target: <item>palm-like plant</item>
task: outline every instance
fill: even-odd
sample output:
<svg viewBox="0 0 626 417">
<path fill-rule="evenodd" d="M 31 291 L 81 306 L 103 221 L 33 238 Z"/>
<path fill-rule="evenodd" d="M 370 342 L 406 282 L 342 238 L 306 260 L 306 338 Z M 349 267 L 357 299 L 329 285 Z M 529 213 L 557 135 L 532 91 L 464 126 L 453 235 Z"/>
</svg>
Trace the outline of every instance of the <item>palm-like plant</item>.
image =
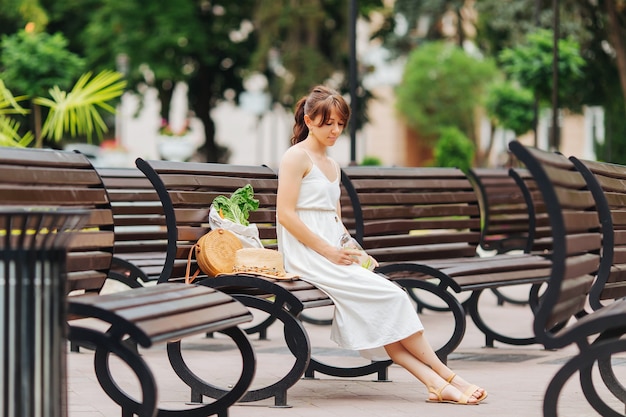
<svg viewBox="0 0 626 417">
<path fill-rule="evenodd" d="M 33 26 L 28 27 L 12 35 L 2 37 L 0 53 L 0 80 L 4 83 L 0 92 L 0 130 L 2 136 L 1 143 L 16 146 L 27 146 L 35 138 L 35 147 L 42 147 L 44 137 L 58 143 L 66 134 L 71 137 L 85 136 L 90 143 L 95 133 L 100 139 L 107 128 L 99 111 L 115 113 L 110 101 L 122 95 L 126 84 L 121 73 L 105 70 L 93 77 L 91 72 L 84 73 L 84 59 L 68 50 L 67 41 L 61 33 L 51 34 L 35 30 Z M 32 112 L 29 129 L 31 131 L 20 137 L 20 124 L 15 117 L 23 115 Z M 28 106 L 21 107 L 17 102 L 28 101 Z M 9 89 L 17 93 L 20 97 L 13 97 Z M 72 88 L 72 81 L 78 79 Z"/>
<path fill-rule="evenodd" d="M 28 111 L 19 105 L 19 101 L 26 99 L 26 96 L 14 97 L 0 79 L 0 146 L 17 146 L 24 147 L 31 143 L 35 136 L 30 132 L 21 137 L 19 134 L 20 123 L 16 120 L 11 118 L 11 115 L 19 114 L 24 116 Z"/>
<path fill-rule="evenodd" d="M 108 129 L 99 111 L 102 110 L 115 114 L 115 108 L 109 103 L 123 94 L 126 85 L 122 73 L 106 70 L 91 78 L 91 73 L 83 74 L 79 79 L 70 92 L 63 91 L 57 86 L 52 87 L 49 92 L 51 98 L 43 97 L 31 97 L 34 105 L 47 107 L 49 111 L 39 137 L 35 146 L 40 147 L 44 136 L 58 143 L 67 133 L 71 137 L 82 135 L 86 136 L 88 141 L 92 141 L 94 134 L 100 138 Z M 21 137 L 19 132 L 20 122 L 11 119 L 11 115 L 29 113 L 17 103 L 30 97 L 26 96 L 14 97 L 0 79 L 0 146 L 28 146 L 36 136 L 30 131 Z"/>
<path fill-rule="evenodd" d="M 126 84 L 121 73 L 107 70 L 100 73 L 90 80 L 91 73 L 83 74 L 69 93 L 61 90 L 57 85 L 48 91 L 52 99 L 41 97 L 33 98 L 33 103 L 49 108 L 49 112 L 42 130 L 42 136 L 49 137 L 55 141 L 61 140 L 66 131 L 71 136 L 86 135 L 90 142 L 94 133 L 101 139 L 103 133 L 107 131 L 107 127 L 99 111 L 101 109 L 110 113 L 115 113 L 115 108 L 108 103 L 119 97 L 123 92 Z"/>
</svg>

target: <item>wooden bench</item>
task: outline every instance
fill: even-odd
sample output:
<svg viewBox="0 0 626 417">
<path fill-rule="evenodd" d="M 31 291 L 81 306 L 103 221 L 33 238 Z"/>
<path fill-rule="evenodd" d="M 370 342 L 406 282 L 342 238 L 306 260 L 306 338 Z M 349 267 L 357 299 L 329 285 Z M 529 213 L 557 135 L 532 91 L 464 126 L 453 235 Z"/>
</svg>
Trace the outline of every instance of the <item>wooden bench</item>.
<svg viewBox="0 0 626 417">
<path fill-rule="evenodd" d="M 599 208 L 602 223 L 609 229 L 604 238 L 607 245 L 613 247 L 613 258 L 611 264 L 599 272 L 597 281 L 591 291 L 589 303 L 592 309 L 596 310 L 613 301 L 626 296 L 626 179 L 626 167 L 622 165 L 586 160 L 582 160 L 572 157 L 572 161 L 592 186 L 598 187 L 602 190 L 605 201 L 601 201 Z"/>
<path fill-rule="evenodd" d="M 552 229 L 553 247 L 552 255 L 553 265 L 542 300 L 535 314 L 534 331 L 539 342 L 549 349 L 556 349 L 575 344 L 579 351 L 563 365 L 549 383 L 544 396 L 543 415 L 547 417 L 557 417 L 559 395 L 570 378 L 578 372 L 582 391 L 590 404 L 600 416 L 623 416 L 626 393 L 622 384 L 616 379 L 611 356 L 626 351 L 626 343 L 620 337 L 626 333 L 626 298 L 619 298 L 586 314 L 584 308 L 595 288 L 605 288 L 607 297 L 618 296 L 618 292 L 613 293 L 609 280 L 617 280 L 618 264 L 622 262 L 623 240 L 623 203 L 618 201 L 624 198 L 624 175 L 626 168 L 591 162 L 583 163 L 573 156 L 568 159 L 561 155 L 524 147 L 519 142 L 512 142 L 509 147 L 516 157 L 525 164 L 536 180 L 546 205 Z M 605 397 L 606 393 L 615 396 L 622 404 L 617 411 Z M 597 381 L 602 381 L 605 394 L 599 395 Z M 591 375 L 597 362 L 601 378 Z"/>
<path fill-rule="evenodd" d="M 159 198 L 150 182 L 138 169 L 134 168 L 97 168 L 98 173 L 102 179 L 112 207 L 115 228 L 114 247 L 114 255 L 109 273 L 109 278 L 113 278 L 133 288 L 137 288 L 150 282 L 155 283 L 160 276 L 166 256 L 167 239 L 165 220 Z"/>
<path fill-rule="evenodd" d="M 475 188 L 478 198 L 481 214 L 481 235 L 479 245 L 480 249 L 488 253 L 507 253 L 512 251 L 533 252 L 542 252 L 548 248 L 546 240 L 549 240 L 550 231 L 547 222 L 547 214 L 534 180 L 527 170 L 522 168 L 511 169 L 499 168 L 473 168 L 468 171 L 468 177 Z M 526 304 L 529 299 L 509 294 L 504 290 L 493 288 L 492 292 L 497 296 L 498 304 L 502 306 L 505 302 L 521 305 Z"/>
<path fill-rule="evenodd" d="M 509 174 L 509 170 L 504 168 L 473 168 L 468 171 L 468 177 L 476 189 L 481 215 L 481 232 L 479 245 L 482 250 L 489 252 L 504 253 L 516 250 L 530 252 L 534 229 L 534 216 L 528 205 L 523 192 L 516 180 Z"/>
<path fill-rule="evenodd" d="M 445 300 L 452 293 L 470 295 L 463 305 L 446 302 L 445 310 L 454 312 L 455 328 L 450 340 L 451 350 L 457 347 L 464 334 L 466 326 L 465 309 L 485 336 L 487 346 L 493 346 L 495 340 L 508 344 L 523 345 L 536 343 L 534 336 L 522 337 L 508 336 L 491 328 L 480 314 L 479 301 L 482 291 L 529 284 L 535 289 L 548 278 L 551 264 L 549 254 L 498 254 L 488 257 L 478 257 L 477 250 L 480 240 L 480 213 L 478 197 L 469 179 L 461 170 L 453 168 L 395 168 L 354 166 L 344 168 L 343 185 L 352 195 L 355 224 L 355 237 L 370 254 L 379 261 L 380 267 L 376 270 L 405 285 L 401 280 L 410 278 L 422 281 L 425 288 Z M 530 290 L 529 297 L 531 309 L 538 303 L 538 291 Z"/>
<path fill-rule="evenodd" d="M 157 412 L 169 415 L 202 416 L 213 414 L 226 415 L 228 407 L 244 395 L 252 380 L 256 364 L 253 350 L 245 334 L 237 326 L 253 319 L 250 311 L 230 296 L 211 288 L 196 285 L 170 284 L 135 289 L 104 295 L 98 294 L 108 276 L 113 255 L 114 239 L 114 226 L 113 213 L 106 191 L 99 175 L 86 157 L 79 153 L 49 150 L 0 148 L 0 203 L 4 207 L 74 208 L 89 211 L 89 218 L 84 227 L 75 233 L 69 247 L 66 265 L 68 284 L 69 339 L 73 342 L 95 348 L 95 371 L 101 387 L 121 407 L 123 416 L 154 416 Z M 234 387 L 228 390 L 214 386 L 199 377 L 183 362 L 179 338 L 214 331 L 224 332 L 234 340 L 242 355 L 242 372 Z M 146 347 L 170 341 L 167 345 L 171 365 L 184 382 L 219 399 L 211 403 L 198 405 L 190 410 L 172 410 L 159 408 L 155 378 L 141 356 L 123 341 L 128 335 L 140 346 Z M 142 398 L 140 403 L 117 385 L 108 367 L 110 354 L 118 356 L 135 372 L 141 386 Z M 109 329 L 102 332 L 102 326 L 92 325 L 94 320 L 105 323 Z"/>
<path fill-rule="evenodd" d="M 276 173 L 268 167 L 183 162 L 149 161 L 139 159 L 135 162 L 139 168 L 152 182 L 162 201 L 168 230 L 168 244 L 167 258 L 160 282 L 184 282 L 189 251 L 198 238 L 209 231 L 208 214 L 213 199 L 219 195 L 229 196 L 237 189 L 247 184 L 252 184 L 255 198 L 260 202 L 260 208 L 251 213 L 249 221 L 258 226 L 261 239 L 268 248 L 276 248 L 276 196 L 278 181 Z M 310 311 L 315 307 L 333 306 L 327 295 L 310 284 L 300 280 L 287 282 L 250 275 L 229 275 L 210 277 L 200 274 L 200 284 L 217 288 L 233 296 L 247 306 L 265 313 L 269 318 L 259 325 L 245 330 L 250 334 L 265 331 L 268 324 L 278 321 L 283 325 L 287 345 L 294 357 L 294 364 L 279 381 L 248 392 L 240 401 L 255 401 L 273 397 L 276 406 L 287 407 L 287 391 L 303 376 L 313 379 L 315 372 L 338 377 L 352 377 L 377 374 L 379 380 L 386 380 L 388 367 L 392 361 L 373 362 L 349 367 L 336 366 L 323 362 L 311 355 L 311 343 L 300 317 L 303 311 Z M 198 269 L 194 261 L 191 269 L 194 273 Z"/>
</svg>

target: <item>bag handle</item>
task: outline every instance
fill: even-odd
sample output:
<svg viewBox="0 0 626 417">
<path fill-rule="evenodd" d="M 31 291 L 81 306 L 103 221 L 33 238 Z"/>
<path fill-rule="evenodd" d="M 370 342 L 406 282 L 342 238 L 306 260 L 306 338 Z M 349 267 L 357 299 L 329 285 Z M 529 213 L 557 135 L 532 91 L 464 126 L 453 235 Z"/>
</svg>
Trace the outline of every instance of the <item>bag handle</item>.
<svg viewBox="0 0 626 417">
<path fill-rule="evenodd" d="M 186 268 L 185 281 L 186 284 L 191 284 L 197 277 L 199 275 L 200 269 L 198 268 L 192 276 L 190 276 L 190 272 L 192 255 L 197 246 L 197 244 L 195 244 L 190 250 L 189 252 L 187 264 Z"/>
</svg>

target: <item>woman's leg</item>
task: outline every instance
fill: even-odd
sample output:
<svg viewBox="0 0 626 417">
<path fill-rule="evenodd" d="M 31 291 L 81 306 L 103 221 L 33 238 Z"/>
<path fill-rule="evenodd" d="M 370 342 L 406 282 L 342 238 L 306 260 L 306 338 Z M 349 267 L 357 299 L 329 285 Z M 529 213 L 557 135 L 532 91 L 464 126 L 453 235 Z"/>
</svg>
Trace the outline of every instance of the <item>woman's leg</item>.
<svg viewBox="0 0 626 417">
<path fill-rule="evenodd" d="M 454 372 L 443 363 L 436 354 L 422 331 L 414 334 L 398 342 L 411 354 L 422 363 L 429 367 L 443 379 L 449 382 L 461 392 L 468 390 L 471 385 L 460 377 L 455 375 Z M 476 399 L 483 397 L 485 390 L 478 387 L 472 395 Z"/>
<path fill-rule="evenodd" d="M 462 397 L 462 392 L 457 388 L 450 384 L 436 372 L 433 368 L 416 357 L 413 353 L 406 349 L 401 341 L 384 346 L 392 361 L 406 369 L 426 386 L 429 392 L 429 400 L 435 400 L 442 399 L 446 400 L 459 401 Z M 467 403 L 476 403 L 477 401 L 474 395 L 467 399 Z M 439 399 L 437 395 L 442 396 Z M 441 392 L 437 393 L 441 388 Z"/>
</svg>

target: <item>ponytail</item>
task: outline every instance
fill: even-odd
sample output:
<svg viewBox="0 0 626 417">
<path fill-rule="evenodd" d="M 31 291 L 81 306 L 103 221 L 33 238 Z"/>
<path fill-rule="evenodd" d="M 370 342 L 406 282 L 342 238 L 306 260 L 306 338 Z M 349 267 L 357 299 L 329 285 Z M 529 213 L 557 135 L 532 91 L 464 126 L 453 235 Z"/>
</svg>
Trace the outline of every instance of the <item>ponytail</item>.
<svg viewBox="0 0 626 417">
<path fill-rule="evenodd" d="M 294 145 L 304 140 L 308 136 L 309 130 L 307 126 L 304 121 L 304 117 L 305 113 L 304 109 L 307 98 L 307 96 L 304 96 L 297 102 L 295 110 L 294 119 L 293 135 L 291 139 L 291 144 Z"/>
</svg>

